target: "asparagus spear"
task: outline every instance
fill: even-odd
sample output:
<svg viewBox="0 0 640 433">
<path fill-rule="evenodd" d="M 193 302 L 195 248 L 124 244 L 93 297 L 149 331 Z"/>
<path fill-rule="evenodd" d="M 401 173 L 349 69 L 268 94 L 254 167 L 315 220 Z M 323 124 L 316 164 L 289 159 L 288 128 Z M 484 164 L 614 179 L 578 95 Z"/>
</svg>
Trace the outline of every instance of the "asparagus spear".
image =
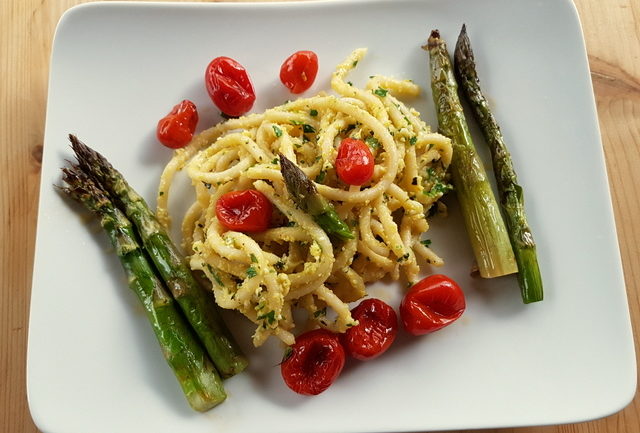
<svg viewBox="0 0 640 433">
<path fill-rule="evenodd" d="M 145 310 L 167 362 L 174 373 L 190 405 L 197 411 L 205 411 L 222 402 L 226 397 L 221 378 L 187 323 L 176 307 L 173 299 L 163 286 L 138 243 L 131 223 L 98 186 L 79 168 L 79 167 L 63 168 L 63 179 L 69 186 L 62 189 L 99 217 L 101 225 L 108 235 L 117 253 L 126 274 L 130 287 L 138 297 Z"/>
<path fill-rule="evenodd" d="M 222 319 L 213 298 L 197 281 L 192 274 L 182 254 L 172 242 L 166 231 L 161 225 L 142 197 L 133 190 L 124 178 L 103 156 L 91 149 L 74 136 L 70 135 L 72 146 L 81 167 L 103 186 L 137 228 L 144 246 L 160 275 L 178 303 L 185 316 L 198 335 L 220 374 L 224 377 L 229 377 L 244 370 L 248 363 Z"/>
<path fill-rule="evenodd" d="M 454 59 L 455 75 L 472 107 L 474 116 L 480 125 L 486 142 L 490 149 L 499 193 L 501 206 L 519 271 L 518 276 L 523 302 L 529 303 L 543 300 L 543 286 L 538 264 L 536 252 L 536 245 L 527 221 L 524 205 L 523 189 L 518 183 L 516 174 L 499 126 L 489 107 L 488 103 L 481 90 L 479 80 L 477 75 L 474 56 L 466 30 L 467 26 L 463 25 L 455 48 Z"/>
<path fill-rule="evenodd" d="M 451 166 L 453 183 L 461 208 L 467 230 L 481 276 L 487 278 L 500 276 L 517 272 L 517 267 L 506 229 L 484 168 L 473 143 L 457 93 L 457 87 L 445 42 L 441 39 L 438 31 L 434 29 L 428 39 L 428 43 L 422 48 L 428 51 L 430 56 L 431 84 L 440 131 L 452 140 L 453 154 Z"/>
<path fill-rule="evenodd" d="M 342 221 L 332 205 L 323 196 L 319 194 L 313 182 L 307 177 L 303 171 L 287 158 L 283 154 L 279 154 L 281 171 L 288 191 L 297 205 L 304 211 L 310 214 L 321 228 L 330 235 L 333 234 L 344 240 L 355 238 L 347 224 Z"/>
</svg>

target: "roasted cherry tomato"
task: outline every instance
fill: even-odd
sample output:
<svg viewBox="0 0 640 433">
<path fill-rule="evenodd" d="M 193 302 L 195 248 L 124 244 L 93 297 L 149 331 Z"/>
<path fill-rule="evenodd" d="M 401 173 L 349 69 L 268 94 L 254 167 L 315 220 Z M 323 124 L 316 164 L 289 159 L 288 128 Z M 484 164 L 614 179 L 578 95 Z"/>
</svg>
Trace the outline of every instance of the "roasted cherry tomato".
<svg viewBox="0 0 640 433">
<path fill-rule="evenodd" d="M 188 100 L 183 100 L 182 102 L 174 106 L 170 113 L 165 116 L 158 122 L 156 133 L 158 140 L 164 145 L 171 148 L 180 148 L 186 146 L 191 140 L 199 119 L 197 109 L 194 103 Z"/>
<path fill-rule="evenodd" d="M 216 203 L 216 216 L 223 226 L 231 230 L 243 232 L 257 232 L 266 230 L 268 228 L 272 214 L 272 205 L 265 195 L 256 190 L 244 190 L 242 191 L 234 191 L 223 194 Z"/>
<path fill-rule="evenodd" d="M 398 328 L 398 322 L 397 315 L 393 308 L 381 300 L 373 298 L 369 298 L 359 303 L 356 307 L 351 310 L 352 317 L 359 322 L 358 325 L 349 328 L 341 337 L 346 353 L 360 360 L 367 360 L 372 359 L 380 355 L 390 347 L 396 336 Z"/>
<path fill-rule="evenodd" d="M 297 94 L 304 92 L 311 87 L 316 77 L 318 70 L 318 59 L 316 54 L 311 51 L 298 51 L 286 59 L 282 65 L 280 72 L 280 80 L 292 93 Z"/>
<path fill-rule="evenodd" d="M 281 374 L 287 386 L 297 393 L 307 395 L 316 395 L 326 390 L 340 374 L 345 364 L 345 352 L 337 334 L 324 329 L 317 329 L 302 334 L 296 338 L 296 342 L 289 348 L 281 365 Z"/>
<path fill-rule="evenodd" d="M 373 155 L 368 146 L 361 140 L 350 138 L 344 138 L 339 146 L 335 164 L 336 171 L 340 179 L 345 183 L 351 185 L 361 185 L 370 180 L 373 174 L 375 163 Z"/>
<path fill-rule="evenodd" d="M 226 115 L 232 117 L 237 117 L 242 115 L 249 111 L 252 107 L 256 98 L 253 86 L 246 69 L 236 61 L 227 57 L 217 57 L 211 61 L 206 70 L 205 75 L 205 82 L 208 93 L 215 105 Z"/>
<path fill-rule="evenodd" d="M 466 307 L 464 295 L 458 284 L 446 276 L 438 274 L 427 277 L 415 284 L 405 296 L 400 306 L 400 313 L 403 324 L 406 330 L 413 335 L 421 335 L 436 331 L 452 323 L 462 315 Z"/>
</svg>

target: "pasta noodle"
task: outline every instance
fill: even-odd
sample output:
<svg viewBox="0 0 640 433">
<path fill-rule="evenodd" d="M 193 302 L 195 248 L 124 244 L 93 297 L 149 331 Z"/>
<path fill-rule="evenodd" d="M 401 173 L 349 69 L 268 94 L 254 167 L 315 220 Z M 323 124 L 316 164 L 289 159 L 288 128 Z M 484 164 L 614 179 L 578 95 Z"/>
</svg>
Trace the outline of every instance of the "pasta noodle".
<svg viewBox="0 0 640 433">
<path fill-rule="evenodd" d="M 366 296 L 366 283 L 388 277 L 414 282 L 418 275 L 420 259 L 439 267 L 443 262 L 419 237 L 430 228 L 425 215 L 448 188 L 445 176 L 453 154 L 450 139 L 432 131 L 421 119 L 418 112 L 402 103 L 397 97 L 418 95 L 419 87 L 415 83 L 378 76 L 371 77 L 364 88 L 355 87 L 344 79 L 365 55 L 366 49 L 357 49 L 335 69 L 330 83 L 336 95 L 324 94 L 292 101 L 263 112 L 225 121 L 197 135 L 187 147 L 176 151 L 160 178 L 157 216 L 168 227 L 169 221 L 167 207 L 172 180 L 178 171 L 185 169 L 194 186 L 196 198 L 182 222 L 183 246 L 190 258 L 191 267 L 204 273 L 211 282 L 216 301 L 222 308 L 238 310 L 257 325 L 252 342 L 258 347 L 272 334 L 288 345 L 294 342 L 294 308 L 306 310 L 311 326 L 321 326 L 341 333 L 355 324 L 347 304 Z M 332 240 L 309 215 L 297 208 L 289 197 L 279 169 L 278 152 L 295 163 L 315 182 L 318 192 L 333 203 L 339 215 L 350 227 L 356 238 L 345 241 Z M 251 188 L 261 191 L 278 211 L 281 222 L 263 232 L 247 234 L 228 230 L 216 219 L 215 203 L 226 192 Z M 361 139 L 369 145 L 376 159 L 373 178 L 361 187 L 344 185 L 336 175 L 334 164 L 339 143 L 345 137 Z"/>
</svg>

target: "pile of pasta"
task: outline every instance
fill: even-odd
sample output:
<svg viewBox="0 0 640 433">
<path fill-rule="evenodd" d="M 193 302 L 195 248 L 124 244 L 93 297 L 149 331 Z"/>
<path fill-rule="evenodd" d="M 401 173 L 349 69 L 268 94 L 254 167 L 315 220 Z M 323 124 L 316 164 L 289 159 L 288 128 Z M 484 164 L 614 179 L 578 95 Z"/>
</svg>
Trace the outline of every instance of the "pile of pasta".
<svg viewBox="0 0 640 433">
<path fill-rule="evenodd" d="M 210 280 L 216 301 L 221 308 L 238 310 L 257 326 L 252 341 L 258 347 L 272 334 L 287 344 L 295 342 L 294 310 L 307 310 L 305 327 L 324 327 L 340 333 L 355 324 L 347 304 L 366 296 L 366 283 L 386 278 L 416 281 L 422 261 L 437 266 L 444 262 L 420 237 L 428 230 L 427 213 L 449 187 L 445 179 L 452 155 L 450 139 L 430 130 L 417 112 L 400 101 L 398 96 L 416 96 L 420 88 L 411 81 L 372 75 L 364 88 L 355 87 L 344 79 L 365 55 L 367 49 L 357 49 L 332 74 L 331 87 L 337 95 L 325 93 L 292 101 L 257 114 L 227 120 L 197 135 L 187 147 L 177 150 L 163 172 L 158 191 L 158 217 L 167 227 L 170 220 L 168 212 L 169 189 L 177 172 L 185 169 L 195 188 L 195 198 L 182 223 L 183 246 L 187 252 L 192 269 L 200 271 Z M 278 152 L 295 162 L 316 185 L 318 192 L 331 202 L 355 235 L 353 239 L 344 241 L 329 237 L 308 214 L 297 208 L 289 196 L 280 171 Z M 216 218 L 215 205 L 218 198 L 229 191 L 255 189 L 263 193 L 277 209 L 271 229 L 258 233 L 242 233 L 226 229 Z M 369 145 L 375 158 L 373 179 L 361 186 L 349 186 L 339 181 L 334 168 L 338 144 L 346 137 L 361 139 Z"/>
</svg>

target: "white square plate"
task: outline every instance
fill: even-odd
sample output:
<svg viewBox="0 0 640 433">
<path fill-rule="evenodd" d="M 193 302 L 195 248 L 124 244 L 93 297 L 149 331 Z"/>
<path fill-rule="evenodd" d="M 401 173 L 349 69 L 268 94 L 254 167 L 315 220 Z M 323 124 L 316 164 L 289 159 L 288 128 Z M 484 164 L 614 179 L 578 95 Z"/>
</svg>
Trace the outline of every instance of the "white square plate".
<svg viewBox="0 0 640 433">
<path fill-rule="evenodd" d="M 577 13 L 570 0 L 426 0 L 398 0 L 249 4 L 172 4 L 96 3 L 73 8 L 64 15 L 57 30 L 52 56 L 28 348 L 28 397 L 34 421 L 45 433 L 184 432 L 389 432 L 513 426 L 575 422 L 608 415 L 624 407 L 632 399 L 636 385 L 635 358 L 627 303 L 587 60 Z M 252 75 L 258 98 L 253 111 L 261 111 L 291 97 L 277 79 L 280 64 L 292 52 L 303 49 L 314 50 L 320 58 L 320 75 L 308 95 L 328 88 L 332 68 L 358 46 L 370 51 L 351 78 L 358 85 L 371 73 L 412 79 L 425 89 L 421 97 L 411 102 L 432 126 L 436 123 L 429 85 L 428 56 L 421 48 L 431 29 L 438 28 L 452 49 L 462 22 L 467 24 L 485 91 L 493 102 L 525 191 L 530 222 L 537 242 L 547 299 L 535 305 L 522 305 L 515 277 L 479 281 L 468 276 L 472 258 L 454 199 L 450 197 L 450 217 L 435 221 L 427 236 L 447 263 L 440 271 L 456 279 L 466 292 L 468 308 L 461 320 L 437 333 L 417 339 L 402 333 L 388 354 L 370 363 L 349 362 L 340 379 L 326 392 L 312 399 L 294 394 L 281 381 L 278 365 L 283 350 L 276 341 L 256 350 L 249 343 L 250 328 L 233 316 L 229 316 L 252 363 L 248 372 L 227 381 L 228 401 L 205 414 L 194 413 L 187 405 L 170 370 L 166 366 L 137 300 L 127 288 L 120 266 L 103 233 L 81 208 L 62 197 L 52 186 L 60 183 L 60 168 L 71 155 L 66 136 L 71 132 L 105 155 L 153 205 L 159 175 L 171 152 L 154 141 L 155 122 L 184 97 L 200 106 L 200 130 L 220 120 L 204 89 L 203 72 L 210 59 L 224 54 L 240 61 Z M 370 290 L 397 306 L 402 288 L 379 284 Z M 192 197 L 186 188 L 183 202 Z"/>
</svg>

